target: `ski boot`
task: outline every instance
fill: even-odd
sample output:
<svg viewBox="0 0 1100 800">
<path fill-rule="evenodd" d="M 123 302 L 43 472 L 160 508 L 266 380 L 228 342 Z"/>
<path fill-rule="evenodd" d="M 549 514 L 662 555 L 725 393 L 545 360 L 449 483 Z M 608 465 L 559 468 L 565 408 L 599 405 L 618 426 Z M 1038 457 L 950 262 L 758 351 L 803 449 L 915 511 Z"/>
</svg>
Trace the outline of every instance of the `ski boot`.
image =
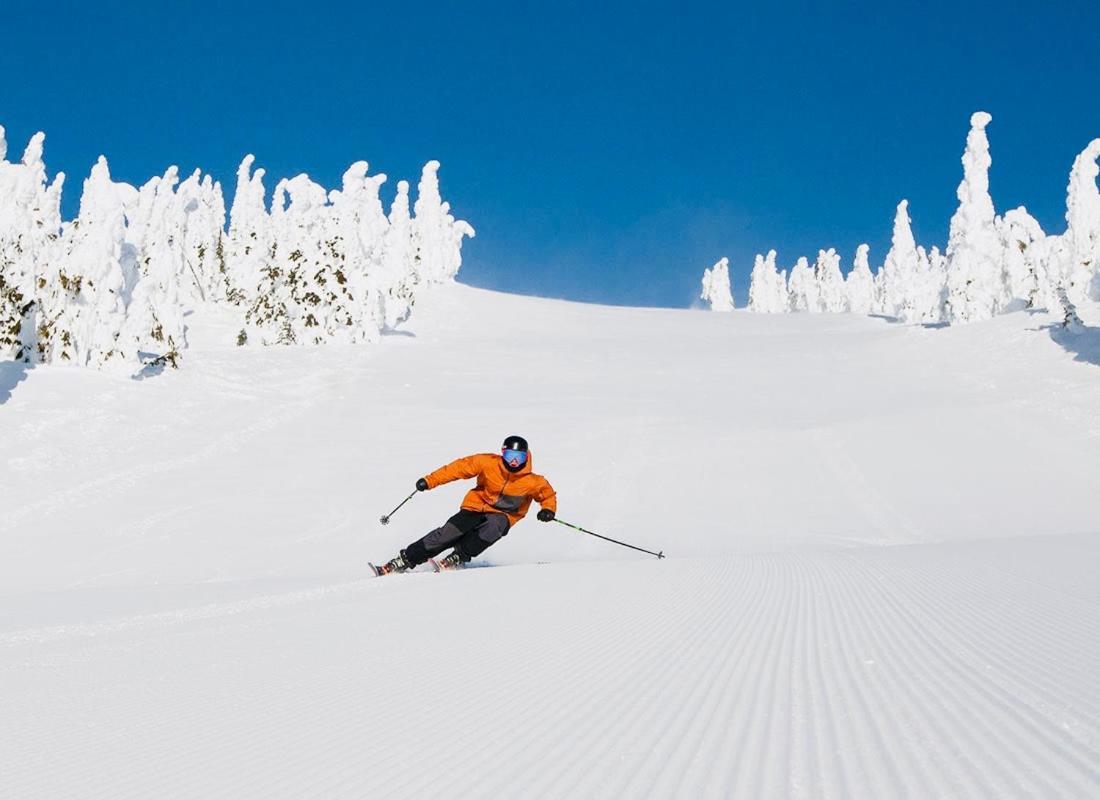
<svg viewBox="0 0 1100 800">
<path fill-rule="evenodd" d="M 368 562 L 375 575 L 379 577 L 393 573 L 401 573 L 413 568 L 405 558 L 404 551 L 401 551 L 398 556 L 394 558 L 382 565 L 378 566 Z"/>
<path fill-rule="evenodd" d="M 462 567 L 465 563 L 460 554 L 456 551 L 439 560 L 432 559 L 432 565 L 436 572 L 455 570 Z"/>
</svg>

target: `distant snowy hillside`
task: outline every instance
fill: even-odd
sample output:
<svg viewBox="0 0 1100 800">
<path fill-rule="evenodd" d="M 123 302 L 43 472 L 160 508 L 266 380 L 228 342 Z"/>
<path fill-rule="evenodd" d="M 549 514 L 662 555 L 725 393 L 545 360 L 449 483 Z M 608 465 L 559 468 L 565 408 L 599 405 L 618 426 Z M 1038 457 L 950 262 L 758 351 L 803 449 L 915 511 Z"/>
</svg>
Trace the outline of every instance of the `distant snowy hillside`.
<svg viewBox="0 0 1100 800">
<path fill-rule="evenodd" d="M 871 275 L 868 245 L 860 245 L 846 280 L 840 271 L 840 257 L 832 250 L 821 250 L 813 269 L 803 256 L 788 273 L 777 268 L 775 251 L 757 257 L 751 275 L 748 309 L 760 313 L 807 312 L 877 313 L 907 323 L 957 323 L 988 319 L 1001 313 L 1024 309 L 1054 310 L 1068 323 L 1076 319 L 1076 305 L 1087 300 L 1100 300 L 1100 189 L 1097 185 L 1100 139 L 1093 140 L 1072 164 L 1067 190 L 1066 231 L 1058 236 L 1046 234 L 1022 206 L 997 216 L 989 190 L 990 149 L 986 129 L 993 117 L 981 111 L 971 117 L 971 127 L 962 159 L 963 177 L 957 191 L 959 206 L 952 219 L 945 251 L 919 246 L 913 237 L 908 201 L 903 199 L 896 208 L 891 248 L 877 272 Z"/>
<path fill-rule="evenodd" d="M 1065 338 L 1057 315 L 1021 312 L 939 331 L 855 315 L 770 315 L 612 308 L 508 296 L 447 283 L 420 294 L 416 314 L 373 347 L 237 348 L 233 307 L 203 304 L 188 320 L 188 367 L 140 384 L 102 372 L 0 365 L 0 797 L 642 798 L 1100 797 L 1100 534 L 1094 497 L 1100 445 L 1100 313 L 1083 303 L 1083 331 Z M 454 484 L 415 496 L 384 528 L 378 522 L 424 473 L 460 455 L 493 450 L 513 432 L 530 439 L 536 469 L 556 486 L 561 518 L 669 555 L 663 562 L 529 517 L 464 572 L 367 578 L 366 561 L 386 558 L 454 512 L 465 488 Z"/>
</svg>

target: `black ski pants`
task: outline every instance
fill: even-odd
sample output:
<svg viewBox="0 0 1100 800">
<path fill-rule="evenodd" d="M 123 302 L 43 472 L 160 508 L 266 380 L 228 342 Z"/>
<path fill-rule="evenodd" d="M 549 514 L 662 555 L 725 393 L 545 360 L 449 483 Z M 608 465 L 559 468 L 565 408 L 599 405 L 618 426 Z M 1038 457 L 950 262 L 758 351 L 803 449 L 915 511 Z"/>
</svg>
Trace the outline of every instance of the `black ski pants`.
<svg viewBox="0 0 1100 800">
<path fill-rule="evenodd" d="M 483 513 L 465 510 L 461 510 L 440 527 L 433 530 L 404 549 L 405 559 L 413 566 L 423 563 L 452 546 L 464 562 L 471 560 L 508 533 L 510 525 L 507 515 L 500 513 Z"/>
</svg>

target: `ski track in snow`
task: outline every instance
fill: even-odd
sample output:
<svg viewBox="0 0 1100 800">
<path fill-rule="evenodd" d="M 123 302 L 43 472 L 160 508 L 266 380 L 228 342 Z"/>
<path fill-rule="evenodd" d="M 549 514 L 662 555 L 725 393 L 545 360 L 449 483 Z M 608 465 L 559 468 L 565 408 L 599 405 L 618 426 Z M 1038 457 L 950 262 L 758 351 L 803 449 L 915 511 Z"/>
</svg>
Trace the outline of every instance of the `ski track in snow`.
<svg viewBox="0 0 1100 800">
<path fill-rule="evenodd" d="M 1100 373 L 1061 352 L 1030 318 L 1008 317 L 958 330 L 931 331 L 848 317 L 761 317 L 603 308 L 503 296 L 455 286 L 419 300 L 411 337 L 390 337 L 374 348 L 243 351 L 215 345 L 217 330 L 199 328 L 185 370 L 137 385 L 73 370 L 34 370 L 0 409 L 0 434 L 10 450 L 0 469 L 5 495 L 0 527 L 0 798 L 188 798 L 1100 798 L 1100 541 L 1094 509 Z M 553 525 L 527 521 L 489 552 L 491 568 L 367 578 L 365 568 L 452 514 L 464 489 L 455 486 L 416 496 L 385 529 L 375 523 L 424 471 L 516 431 L 530 435 L 537 467 L 556 484 L 563 518 L 671 555 L 657 562 Z M 501 371 L 521 349 L 531 367 Z M 503 308 L 519 328 L 501 337 Z"/>
</svg>

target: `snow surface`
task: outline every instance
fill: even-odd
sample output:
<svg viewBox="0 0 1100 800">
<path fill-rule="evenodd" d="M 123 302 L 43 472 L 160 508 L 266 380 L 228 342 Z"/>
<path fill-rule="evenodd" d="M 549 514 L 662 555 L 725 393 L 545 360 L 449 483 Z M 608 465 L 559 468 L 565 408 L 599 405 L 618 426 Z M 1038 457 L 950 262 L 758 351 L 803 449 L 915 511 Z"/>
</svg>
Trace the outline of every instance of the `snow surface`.
<svg viewBox="0 0 1100 800">
<path fill-rule="evenodd" d="M 1015 313 L 967 326 L 933 329 L 850 315 L 772 315 L 610 308 L 510 296 L 448 284 L 423 294 L 410 321 L 373 347 L 235 348 L 230 312 L 209 306 L 188 317 L 188 367 L 141 383 L 85 369 L 0 364 L 0 797 L 689 797 L 1100 797 L 1100 536 L 1095 503 L 1100 447 L 1100 314 L 1083 306 L 1085 333 L 1071 338 L 1046 314 Z M 662 562 L 530 517 L 464 572 L 367 579 L 365 561 L 384 559 L 453 512 L 465 487 L 456 483 L 413 498 L 385 528 L 377 524 L 426 472 L 459 455 L 490 450 L 512 432 L 530 439 L 537 468 L 557 488 L 561 518 L 669 555 Z"/>
</svg>

